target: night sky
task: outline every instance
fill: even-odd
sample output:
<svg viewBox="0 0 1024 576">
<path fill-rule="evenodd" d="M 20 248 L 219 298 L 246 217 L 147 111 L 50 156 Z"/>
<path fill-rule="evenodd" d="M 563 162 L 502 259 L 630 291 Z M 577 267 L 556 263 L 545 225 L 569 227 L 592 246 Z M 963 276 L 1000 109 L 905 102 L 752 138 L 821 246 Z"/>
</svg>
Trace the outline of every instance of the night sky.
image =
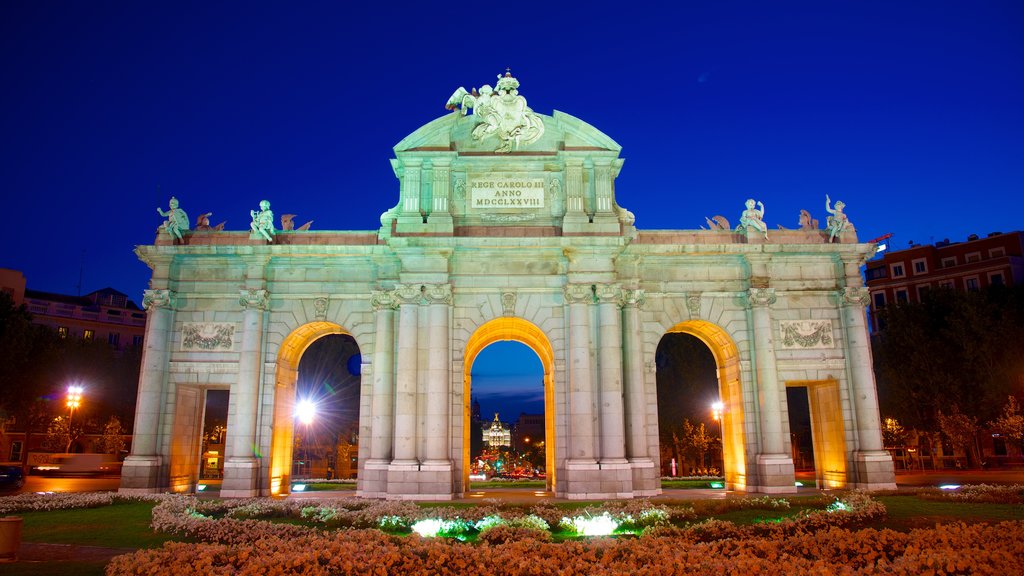
<svg viewBox="0 0 1024 576">
<path fill-rule="evenodd" d="M 150 272 L 131 252 L 135 245 L 152 243 L 161 220 L 156 212 L 174 194 L 193 220 L 204 211 L 232 230 L 248 229 L 249 211 L 268 198 L 276 214 L 292 213 L 315 230 L 377 230 L 380 214 L 398 202 L 398 183 L 389 164 L 393 146 L 415 129 L 448 112 L 442 106 L 456 88 L 491 84 L 509 66 L 531 108 L 546 115 L 557 109 L 587 121 L 620 143 L 626 163 L 616 185 L 618 203 L 635 213 L 640 229 L 699 228 L 707 216 L 722 214 L 735 224 L 748 196 L 765 202 L 768 227 L 795 227 L 802 207 L 824 223 L 824 194 L 843 201 L 862 241 L 893 232 L 893 246 L 1022 229 L 1018 208 L 1024 180 L 1024 1 L 910 1 L 708 2 L 668 5 L 531 2 L 429 3 L 283 2 L 81 2 L 9 0 L 0 4 L 0 193 L 3 204 L 0 266 L 23 271 L 32 289 L 74 294 L 85 293 L 111 285 L 139 302 Z"/>
</svg>

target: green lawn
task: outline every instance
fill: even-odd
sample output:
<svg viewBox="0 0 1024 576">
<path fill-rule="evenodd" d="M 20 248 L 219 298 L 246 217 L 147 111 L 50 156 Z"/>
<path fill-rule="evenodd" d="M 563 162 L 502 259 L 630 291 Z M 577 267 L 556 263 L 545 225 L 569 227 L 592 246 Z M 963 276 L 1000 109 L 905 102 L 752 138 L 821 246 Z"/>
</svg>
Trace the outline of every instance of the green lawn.
<svg viewBox="0 0 1024 576">
<path fill-rule="evenodd" d="M 154 504 L 145 502 L 129 502 L 95 508 L 18 513 L 23 519 L 22 540 L 26 542 L 36 542 L 120 548 L 155 548 L 168 541 L 181 539 L 168 535 L 155 533 L 150 529 L 151 513 Z"/>
<path fill-rule="evenodd" d="M 1024 505 L 1013 504 L 966 503 L 927 500 L 910 495 L 875 496 L 875 498 L 886 506 L 888 518 L 871 527 L 888 528 L 903 531 L 919 528 L 932 528 L 935 524 L 955 522 L 975 523 L 980 522 L 998 522 L 1012 520 L 1024 520 Z"/>
<path fill-rule="evenodd" d="M 675 489 L 720 489 L 724 490 L 724 479 L 671 479 L 673 480 L 662 479 L 661 484 L 662 488 Z M 715 484 L 718 486 L 711 486 Z"/>
</svg>

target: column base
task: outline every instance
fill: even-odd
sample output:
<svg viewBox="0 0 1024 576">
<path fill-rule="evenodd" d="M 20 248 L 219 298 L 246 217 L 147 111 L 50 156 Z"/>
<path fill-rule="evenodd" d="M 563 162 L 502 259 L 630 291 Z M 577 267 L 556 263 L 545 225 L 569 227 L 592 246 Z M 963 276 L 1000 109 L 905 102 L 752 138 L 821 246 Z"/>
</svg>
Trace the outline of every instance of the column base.
<svg viewBox="0 0 1024 576">
<path fill-rule="evenodd" d="M 747 486 L 747 491 L 771 494 L 796 493 L 797 489 L 795 485 L 795 471 L 793 462 L 790 456 L 783 454 L 758 454 L 755 463 L 758 481 L 756 486 Z"/>
<path fill-rule="evenodd" d="M 222 498 L 247 498 L 259 496 L 258 482 L 260 461 L 254 458 L 228 458 L 224 465 L 223 480 L 220 494 Z"/>
<path fill-rule="evenodd" d="M 144 494 L 165 492 L 169 489 L 167 475 L 160 456 L 156 455 L 144 456 L 130 455 L 123 461 L 120 485 L 117 492 L 125 494 Z"/>
<path fill-rule="evenodd" d="M 662 493 L 660 478 L 657 468 L 652 460 L 648 458 L 634 458 L 629 460 L 632 472 L 632 480 L 633 492 L 635 497 L 647 497 L 659 495 Z"/>
<path fill-rule="evenodd" d="M 564 474 L 566 491 L 564 497 L 572 500 L 595 499 L 619 499 L 635 497 L 632 480 L 633 468 L 626 459 L 617 459 L 609 461 L 597 462 L 587 460 L 567 460 Z"/>
<path fill-rule="evenodd" d="M 385 498 L 387 495 L 387 478 L 389 462 L 385 460 L 371 459 L 366 461 L 359 473 L 356 493 L 357 497 L 366 498 Z"/>
<path fill-rule="evenodd" d="M 450 461 L 432 461 L 421 464 L 415 462 L 401 461 L 394 461 L 387 468 L 387 481 L 385 498 L 389 499 L 402 500 L 446 501 L 454 498 L 452 465 Z"/>
<path fill-rule="evenodd" d="M 894 466 L 891 456 L 887 451 L 859 451 L 854 454 L 853 461 L 854 465 L 853 476 L 850 483 L 850 488 L 874 491 L 883 490 L 896 490 Z"/>
</svg>

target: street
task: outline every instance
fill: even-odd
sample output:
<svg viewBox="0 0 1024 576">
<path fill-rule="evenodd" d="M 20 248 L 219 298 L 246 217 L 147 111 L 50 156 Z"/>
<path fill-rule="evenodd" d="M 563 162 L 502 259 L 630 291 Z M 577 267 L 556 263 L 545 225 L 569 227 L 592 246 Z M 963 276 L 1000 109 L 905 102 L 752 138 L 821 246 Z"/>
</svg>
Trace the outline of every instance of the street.
<svg viewBox="0 0 1024 576">
<path fill-rule="evenodd" d="M 4 492 L 3 496 L 29 492 L 76 492 L 109 491 L 117 490 L 120 483 L 120 476 L 92 477 L 47 477 L 35 475 L 28 475 L 24 486 L 18 490 L 11 492 Z"/>
</svg>

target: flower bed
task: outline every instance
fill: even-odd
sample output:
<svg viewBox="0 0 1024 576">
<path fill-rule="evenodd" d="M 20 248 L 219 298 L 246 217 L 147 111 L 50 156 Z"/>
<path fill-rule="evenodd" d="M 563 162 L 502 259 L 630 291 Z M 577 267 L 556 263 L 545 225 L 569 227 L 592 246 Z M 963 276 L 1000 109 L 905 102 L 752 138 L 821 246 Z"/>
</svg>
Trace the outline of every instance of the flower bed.
<svg viewBox="0 0 1024 576">
<path fill-rule="evenodd" d="M 577 540 L 555 544 L 532 538 L 504 538 L 473 545 L 447 539 L 429 539 L 414 535 L 399 538 L 374 530 L 349 530 L 291 538 L 268 537 L 248 544 L 166 544 L 162 549 L 142 551 L 115 558 L 107 567 L 107 576 L 155 574 L 197 575 L 228 573 L 242 576 L 297 575 L 369 575 L 373 574 L 489 576 L 494 575 L 526 575 L 594 576 L 642 573 L 663 575 L 728 574 L 790 575 L 795 574 L 1011 574 L 1020 569 L 1020 558 L 1024 553 L 1024 522 L 1010 522 L 997 525 L 949 525 L 907 533 L 868 529 L 859 531 L 837 528 L 787 535 L 755 536 L 699 542 L 685 536 L 648 534 L 638 538 Z"/>
</svg>

